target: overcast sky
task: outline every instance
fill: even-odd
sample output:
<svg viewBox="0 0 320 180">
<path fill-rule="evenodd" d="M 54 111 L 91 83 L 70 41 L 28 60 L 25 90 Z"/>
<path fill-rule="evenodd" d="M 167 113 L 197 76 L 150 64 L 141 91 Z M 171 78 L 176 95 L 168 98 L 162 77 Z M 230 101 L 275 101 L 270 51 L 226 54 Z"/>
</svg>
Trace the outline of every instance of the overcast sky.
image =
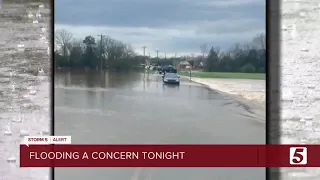
<svg viewBox="0 0 320 180">
<path fill-rule="evenodd" d="M 265 0 L 55 0 L 55 29 L 65 28 L 73 33 L 75 37 L 82 38 L 87 35 L 91 35 L 98 39 L 98 34 L 103 34 L 131 44 L 138 53 L 142 53 L 142 46 L 147 46 L 146 51 L 153 56 L 158 49 L 162 56 L 166 52 L 168 56 L 172 55 L 176 52 L 178 54 L 196 54 L 200 53 L 200 44 L 206 44 L 219 47 L 223 49 L 228 49 L 237 42 L 243 42 L 250 41 L 257 33 L 265 33 Z"/>
</svg>

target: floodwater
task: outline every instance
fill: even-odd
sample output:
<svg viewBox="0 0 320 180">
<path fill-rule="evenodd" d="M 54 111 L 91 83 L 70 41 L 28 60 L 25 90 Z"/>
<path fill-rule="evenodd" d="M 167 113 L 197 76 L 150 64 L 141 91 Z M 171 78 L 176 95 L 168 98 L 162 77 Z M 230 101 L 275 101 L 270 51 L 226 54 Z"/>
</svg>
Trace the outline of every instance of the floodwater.
<svg viewBox="0 0 320 180">
<path fill-rule="evenodd" d="M 49 168 L 19 168 L 19 145 L 24 135 L 49 134 L 49 102 L 50 98 L 48 73 L 50 68 L 50 60 L 48 50 L 50 36 L 48 27 L 50 22 L 49 15 L 50 17 L 49 4 L 38 1 L 3 1 L 0 11 L 0 110 L 0 180 L 24 179 L 41 180 L 48 178 L 49 172 Z"/>
<path fill-rule="evenodd" d="M 55 135 L 71 135 L 73 143 L 86 144 L 181 144 L 265 144 L 265 122 L 250 111 L 250 107 L 239 102 L 227 96 L 183 79 L 180 86 L 168 85 L 162 85 L 161 76 L 154 74 L 146 75 L 139 73 L 84 72 L 74 72 L 60 71 L 55 73 Z M 142 180 L 146 179 L 159 180 L 167 179 L 184 180 L 234 179 L 241 180 L 265 180 L 265 168 L 141 168 L 55 168 L 55 180 L 64 180 L 75 179 L 79 180 L 96 179 L 115 179 L 120 180 L 137 179 Z"/>
</svg>

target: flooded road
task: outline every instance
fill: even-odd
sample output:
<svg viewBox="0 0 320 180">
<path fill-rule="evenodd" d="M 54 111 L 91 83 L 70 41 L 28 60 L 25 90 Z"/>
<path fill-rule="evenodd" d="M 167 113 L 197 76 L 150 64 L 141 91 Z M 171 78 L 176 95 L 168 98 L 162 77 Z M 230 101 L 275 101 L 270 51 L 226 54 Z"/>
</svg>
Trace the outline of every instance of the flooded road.
<svg viewBox="0 0 320 180">
<path fill-rule="evenodd" d="M 50 118 L 49 110 L 50 90 L 48 75 L 50 64 L 50 57 L 48 52 L 49 40 L 49 30 L 50 17 L 49 4 L 38 1 L 17 1 L 3 1 L 0 11 L 0 108 L 0 180 L 11 180 L 22 179 L 43 180 L 48 178 L 49 168 L 19 168 L 19 145 L 24 135 L 31 135 L 48 134 Z"/>
<path fill-rule="evenodd" d="M 132 144 L 222 144 L 239 144 L 243 143 L 256 144 L 265 144 L 265 125 L 258 116 L 250 112 L 250 107 L 240 103 L 227 96 L 223 95 L 187 80 L 182 80 L 180 86 L 163 85 L 161 76 L 154 74 L 146 75 L 138 73 L 125 74 L 113 73 L 87 72 L 85 76 L 83 72 L 56 72 L 55 77 L 55 135 L 72 135 L 73 143 L 82 144 L 121 144 L 125 143 Z M 82 180 L 93 179 L 142 180 L 146 179 L 159 180 L 168 179 L 195 180 L 229 179 L 246 180 L 265 180 L 265 172 L 264 168 L 184 168 L 89 168 L 55 168 L 55 176 L 56 180 L 66 180 L 73 179 Z"/>
</svg>

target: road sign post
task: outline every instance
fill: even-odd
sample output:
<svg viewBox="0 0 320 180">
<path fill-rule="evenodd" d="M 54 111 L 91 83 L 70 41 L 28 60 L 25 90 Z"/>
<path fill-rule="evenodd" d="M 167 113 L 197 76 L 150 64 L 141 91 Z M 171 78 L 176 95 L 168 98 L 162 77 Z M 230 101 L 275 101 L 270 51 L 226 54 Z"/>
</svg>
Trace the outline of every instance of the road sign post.
<svg viewBox="0 0 320 180">
<path fill-rule="evenodd" d="M 191 82 L 191 66 L 186 66 L 187 69 L 189 69 L 189 79 Z"/>
</svg>

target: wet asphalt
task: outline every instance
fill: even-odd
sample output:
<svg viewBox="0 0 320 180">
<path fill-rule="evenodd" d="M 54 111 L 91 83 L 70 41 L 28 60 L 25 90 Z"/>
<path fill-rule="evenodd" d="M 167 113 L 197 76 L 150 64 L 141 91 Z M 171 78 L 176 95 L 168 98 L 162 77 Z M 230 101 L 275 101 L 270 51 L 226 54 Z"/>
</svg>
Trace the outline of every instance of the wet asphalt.
<svg viewBox="0 0 320 180">
<path fill-rule="evenodd" d="M 180 86 L 162 84 L 161 76 L 154 74 L 132 73 L 88 72 L 60 72 L 55 73 L 55 135 L 71 135 L 73 143 L 86 144 L 189 144 L 265 144 L 265 124 L 259 115 L 251 113 L 249 106 L 230 97 L 216 92 L 198 84 L 190 82 L 186 79 L 181 80 Z M 259 168 L 149 168 L 81 168 L 55 169 L 55 176 L 57 180 L 76 179 L 102 179 L 108 177 L 108 179 L 152 179 L 156 180 L 167 179 L 179 179 L 184 180 L 195 179 L 199 180 L 220 179 L 256 180 L 265 178 L 265 168 Z"/>
<path fill-rule="evenodd" d="M 183 80 L 179 86 L 171 86 L 163 85 L 159 76 L 152 74 L 148 76 L 140 73 L 122 74 L 115 73 L 77 72 L 71 73 L 57 72 L 55 78 L 55 134 L 72 135 L 73 143 L 110 143 L 114 144 L 127 143 L 180 144 L 190 143 L 195 144 L 217 144 L 240 143 L 261 144 L 265 143 L 265 125 L 262 121 L 262 117 L 250 111 L 250 106 L 197 84 Z M 48 134 L 50 127 L 50 107 L 49 74 L 50 60 L 48 52 L 49 36 L 49 12 L 48 4 L 29 1 L 11 1 L 10 5 L 4 2 L 0 11 L 0 109 L 0 179 L 47 179 L 49 174 L 48 168 L 19 168 L 19 145 L 25 131 L 30 135 Z M 149 168 L 145 169 L 135 168 L 69 168 L 61 169 L 57 168 L 55 176 L 57 180 L 72 179 L 167 179 L 240 179 L 247 180 L 265 179 L 265 169 L 223 168 Z M 7 134 L 8 126 L 12 134 Z M 42 68 L 45 73 L 39 73 Z"/>
</svg>

